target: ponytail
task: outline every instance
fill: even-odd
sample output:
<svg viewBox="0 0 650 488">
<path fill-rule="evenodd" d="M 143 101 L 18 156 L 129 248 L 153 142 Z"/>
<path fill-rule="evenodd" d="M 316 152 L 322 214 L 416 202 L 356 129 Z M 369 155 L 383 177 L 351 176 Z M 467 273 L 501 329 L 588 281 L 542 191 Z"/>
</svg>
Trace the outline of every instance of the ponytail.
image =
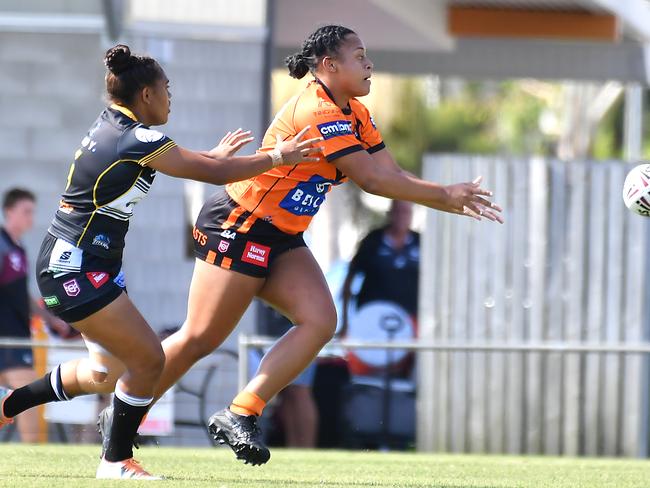
<svg viewBox="0 0 650 488">
<path fill-rule="evenodd" d="M 289 71 L 290 76 L 299 79 L 303 78 L 309 71 L 314 72 L 318 64 L 323 56 L 332 56 L 336 54 L 340 46 L 344 42 L 346 35 L 355 34 L 351 29 L 337 25 L 328 25 L 319 28 L 315 31 L 303 42 L 301 51 L 289 56 L 285 59 L 285 63 Z"/>
</svg>

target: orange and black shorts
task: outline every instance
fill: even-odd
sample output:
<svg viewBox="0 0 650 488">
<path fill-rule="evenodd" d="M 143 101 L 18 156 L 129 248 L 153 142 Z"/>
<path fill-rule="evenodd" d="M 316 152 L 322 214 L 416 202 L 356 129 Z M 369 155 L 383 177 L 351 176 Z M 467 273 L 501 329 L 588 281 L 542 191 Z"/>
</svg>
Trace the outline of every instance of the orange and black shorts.
<svg viewBox="0 0 650 488">
<path fill-rule="evenodd" d="M 266 277 L 275 259 L 283 253 L 296 248 L 306 247 L 302 234 L 287 234 L 263 219 L 259 219 L 232 200 L 223 187 L 208 199 L 202 208 L 193 230 L 195 256 L 208 263 L 254 277 Z"/>
</svg>

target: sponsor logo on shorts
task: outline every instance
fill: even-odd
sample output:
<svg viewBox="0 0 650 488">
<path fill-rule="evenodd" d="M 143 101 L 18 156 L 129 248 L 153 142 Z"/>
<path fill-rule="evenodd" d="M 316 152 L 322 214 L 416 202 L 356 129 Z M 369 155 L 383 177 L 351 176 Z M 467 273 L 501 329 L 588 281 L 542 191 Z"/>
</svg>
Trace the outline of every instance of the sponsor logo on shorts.
<svg viewBox="0 0 650 488">
<path fill-rule="evenodd" d="M 68 296 L 73 297 L 77 296 L 81 292 L 80 288 L 76 279 L 73 279 L 63 283 L 63 287 L 65 291 Z"/>
<path fill-rule="evenodd" d="M 60 302 L 57 296 L 46 296 L 48 297 L 43 297 L 44 302 L 47 307 L 54 307 L 60 305 Z"/>
<path fill-rule="evenodd" d="M 107 250 L 109 250 L 110 242 L 110 238 L 103 234 L 97 234 L 93 239 L 92 245 L 100 246 L 101 247 Z"/>
<path fill-rule="evenodd" d="M 241 260 L 245 262 L 266 268 L 268 267 L 268 262 L 270 251 L 270 247 L 261 245 L 250 241 L 248 241 L 244 250 Z"/>
<path fill-rule="evenodd" d="M 218 251 L 222 253 L 226 253 L 230 245 L 229 241 L 221 240 L 218 246 Z"/>
<path fill-rule="evenodd" d="M 325 140 L 335 137 L 349 135 L 353 135 L 352 128 L 352 122 L 348 120 L 338 120 L 316 125 Z"/>
<path fill-rule="evenodd" d="M 125 288 L 126 287 L 124 274 L 123 271 L 120 270 L 120 271 L 117 276 L 113 281 L 115 284 L 121 288 Z"/>
<path fill-rule="evenodd" d="M 109 279 L 109 274 L 105 272 L 87 272 L 86 276 L 95 289 L 97 289 L 104 285 Z"/>
<path fill-rule="evenodd" d="M 208 236 L 204 233 L 199 230 L 195 225 L 193 228 L 193 237 L 196 242 L 201 246 L 205 246 L 206 245 Z"/>
<path fill-rule="evenodd" d="M 66 262 L 70 261 L 72 254 L 72 252 L 70 251 L 66 251 L 60 254 L 59 261 L 62 262 Z"/>
<path fill-rule="evenodd" d="M 222 237 L 226 239 L 235 240 L 237 235 L 235 231 L 228 230 L 224 230 L 220 235 Z"/>
</svg>

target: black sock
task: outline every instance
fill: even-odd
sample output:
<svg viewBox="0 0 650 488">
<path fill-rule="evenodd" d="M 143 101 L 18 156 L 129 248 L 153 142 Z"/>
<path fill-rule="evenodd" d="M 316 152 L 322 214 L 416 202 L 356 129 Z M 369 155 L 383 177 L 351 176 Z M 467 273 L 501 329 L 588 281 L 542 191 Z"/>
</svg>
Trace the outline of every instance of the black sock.
<svg viewBox="0 0 650 488">
<path fill-rule="evenodd" d="M 59 365 L 42 378 L 13 391 L 5 401 L 3 408 L 3 414 L 8 417 L 13 417 L 33 407 L 51 402 L 71 400 L 71 398 L 64 392 Z"/>
<path fill-rule="evenodd" d="M 152 399 L 139 399 L 123 394 L 116 387 L 116 393 L 113 399 L 113 419 L 110 430 L 109 443 L 105 455 L 105 459 L 110 462 L 115 462 L 133 458 L 133 448 L 132 443 L 142 420 L 148 411 L 151 403 Z M 132 405 L 118 398 L 118 394 L 128 401 L 133 400 L 131 403 L 139 403 L 139 405 Z"/>
</svg>

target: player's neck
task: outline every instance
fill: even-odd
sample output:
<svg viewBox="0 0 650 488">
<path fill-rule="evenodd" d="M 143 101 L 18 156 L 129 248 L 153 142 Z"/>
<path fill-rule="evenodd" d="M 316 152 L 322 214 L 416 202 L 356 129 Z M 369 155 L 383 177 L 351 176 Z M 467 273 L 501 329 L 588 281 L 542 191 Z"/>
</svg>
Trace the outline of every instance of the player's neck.
<svg viewBox="0 0 650 488">
<path fill-rule="evenodd" d="M 339 108 L 344 109 L 349 108 L 349 101 L 351 97 L 347 94 L 341 91 L 342 90 L 337 90 L 335 84 L 330 83 L 331 79 L 330 81 L 326 75 L 322 77 L 319 76 L 318 78 L 322 84 L 326 87 L 328 94 Z"/>
</svg>

